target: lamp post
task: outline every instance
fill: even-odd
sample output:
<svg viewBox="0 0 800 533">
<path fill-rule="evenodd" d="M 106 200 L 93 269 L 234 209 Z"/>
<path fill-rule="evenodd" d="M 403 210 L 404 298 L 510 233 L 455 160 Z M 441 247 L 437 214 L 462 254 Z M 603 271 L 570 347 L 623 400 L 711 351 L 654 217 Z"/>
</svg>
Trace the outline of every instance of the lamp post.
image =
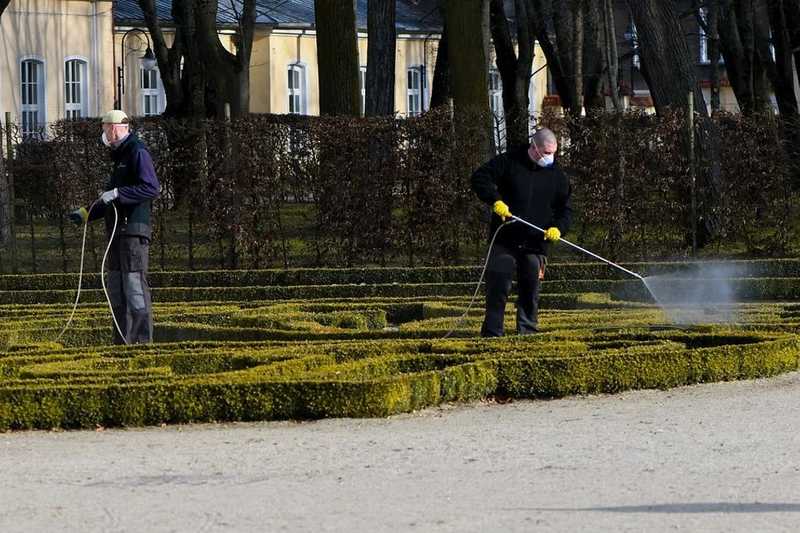
<svg viewBox="0 0 800 533">
<path fill-rule="evenodd" d="M 156 65 L 157 61 L 150 45 L 149 35 L 145 31 L 138 28 L 132 28 L 124 33 L 121 42 L 121 62 L 117 69 L 117 89 L 114 107 L 116 109 L 121 109 L 122 103 L 122 95 L 124 95 L 125 61 L 126 52 L 125 45 L 125 40 L 128 35 L 135 32 L 142 34 L 146 38 L 147 45 L 145 53 L 140 59 L 143 67 L 147 70 L 153 69 Z"/>
</svg>

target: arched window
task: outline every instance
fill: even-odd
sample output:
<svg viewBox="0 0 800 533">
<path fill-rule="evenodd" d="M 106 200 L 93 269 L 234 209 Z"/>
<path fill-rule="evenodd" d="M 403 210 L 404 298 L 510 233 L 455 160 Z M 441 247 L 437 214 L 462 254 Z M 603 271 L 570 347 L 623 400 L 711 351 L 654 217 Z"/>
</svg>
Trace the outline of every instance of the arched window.
<svg viewBox="0 0 800 533">
<path fill-rule="evenodd" d="M 307 114 L 306 70 L 303 65 L 297 63 L 288 65 L 287 74 L 288 86 L 288 113 L 293 114 Z"/>
<path fill-rule="evenodd" d="M 495 146 L 500 150 L 505 148 L 506 141 L 504 111 L 502 97 L 502 80 L 499 71 L 495 69 L 490 69 L 488 79 L 489 84 L 488 88 L 490 109 L 493 117 L 493 128 L 495 139 Z"/>
<path fill-rule="evenodd" d="M 365 113 L 366 76 L 367 66 L 360 66 L 359 73 L 360 95 L 360 100 L 361 104 L 360 108 L 361 114 L 364 117 Z"/>
<path fill-rule="evenodd" d="M 490 109 L 494 116 L 500 118 L 503 116 L 504 112 L 502 100 L 502 80 L 499 71 L 495 69 L 491 69 L 489 72 L 489 88 L 488 86 L 490 101 Z"/>
<path fill-rule="evenodd" d="M 425 91 L 426 83 L 424 66 L 418 65 L 407 68 L 407 97 L 408 107 L 407 111 L 409 117 L 418 116 L 425 110 Z"/>
<path fill-rule="evenodd" d="M 30 137 L 41 133 L 46 121 L 45 112 L 45 86 L 44 63 L 37 59 L 23 59 L 20 64 L 21 72 L 20 78 L 22 131 L 23 137 Z"/>
<path fill-rule="evenodd" d="M 140 71 L 141 108 L 143 116 L 151 116 L 161 114 L 164 110 L 166 104 L 159 72 L 158 68 L 146 69 L 143 66 Z"/>
<path fill-rule="evenodd" d="M 67 59 L 65 62 L 65 111 L 67 119 L 76 119 L 88 116 L 88 97 L 87 62 L 81 59 Z"/>
</svg>

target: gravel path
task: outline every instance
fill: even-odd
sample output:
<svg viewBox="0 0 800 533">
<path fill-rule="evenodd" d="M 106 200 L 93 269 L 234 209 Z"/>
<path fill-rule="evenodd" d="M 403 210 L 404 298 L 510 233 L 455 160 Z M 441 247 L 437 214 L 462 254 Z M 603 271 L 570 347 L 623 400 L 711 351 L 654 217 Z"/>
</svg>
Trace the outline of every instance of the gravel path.
<svg viewBox="0 0 800 533">
<path fill-rule="evenodd" d="M 90 432 L 25 432 L 0 434 L 0 532 L 27 531 L 423 531 L 800 531 L 800 374 L 794 373 L 771 379 L 548 401 L 519 401 L 503 405 L 488 403 L 446 407 L 385 419 L 183 426 Z"/>
</svg>

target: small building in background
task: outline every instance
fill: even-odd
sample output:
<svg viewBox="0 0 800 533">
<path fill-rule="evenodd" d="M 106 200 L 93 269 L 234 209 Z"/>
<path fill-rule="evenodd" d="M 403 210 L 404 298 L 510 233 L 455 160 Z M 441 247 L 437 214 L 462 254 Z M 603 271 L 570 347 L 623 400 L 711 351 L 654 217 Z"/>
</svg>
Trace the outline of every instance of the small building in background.
<svg viewBox="0 0 800 533">
<path fill-rule="evenodd" d="M 99 116 L 114 104 L 113 31 L 112 2 L 104 0 L 12 0 L 0 19 L 0 114 L 10 113 L 12 121 L 20 127 L 22 135 L 33 136 L 41 134 L 47 124 L 61 119 Z"/>
</svg>

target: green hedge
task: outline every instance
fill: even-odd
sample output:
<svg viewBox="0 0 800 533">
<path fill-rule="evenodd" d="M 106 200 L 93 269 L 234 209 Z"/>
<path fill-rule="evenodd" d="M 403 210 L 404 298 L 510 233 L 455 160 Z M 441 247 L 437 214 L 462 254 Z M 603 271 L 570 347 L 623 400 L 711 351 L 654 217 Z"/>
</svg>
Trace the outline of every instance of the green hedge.
<svg viewBox="0 0 800 533">
<path fill-rule="evenodd" d="M 4 293 L 38 302 L 31 305 L 0 303 L 0 429 L 158 424 L 164 422 L 306 418 L 337 416 L 383 416 L 453 401 L 468 401 L 499 394 L 519 398 L 548 397 L 765 376 L 797 369 L 800 352 L 800 304 L 788 303 L 800 294 L 795 278 L 737 278 L 733 283 L 744 299 L 783 301 L 741 304 L 735 325 L 672 326 L 660 308 L 650 304 L 643 285 L 637 280 L 548 280 L 541 301 L 539 335 L 484 340 L 477 337 L 483 315 L 483 297 L 468 311 L 473 283 L 172 288 L 155 289 L 156 345 L 122 347 L 108 345 L 112 330 L 104 301 L 82 305 L 64 339 L 54 342 L 71 310 L 73 291 L 17 291 Z M 506 316 L 506 330 L 514 331 L 514 309 L 510 304 Z M 44 295 L 63 302 L 46 304 L 34 297 Z"/>
<path fill-rule="evenodd" d="M 224 305 L 186 305 L 166 304 L 156 306 L 155 339 L 156 343 L 200 340 L 211 341 L 259 341 L 356 340 L 403 338 L 438 338 L 448 333 L 454 337 L 472 337 L 479 331 L 483 315 L 482 302 L 475 304 L 466 316 L 468 298 L 440 301 L 408 302 L 404 301 L 335 303 L 329 302 L 284 302 L 253 307 L 228 303 Z M 643 328 L 668 322 L 668 318 L 658 307 L 645 304 L 615 303 L 606 295 L 586 294 L 582 295 L 556 295 L 551 299 L 546 298 L 540 314 L 540 330 L 544 332 L 592 330 L 598 336 L 606 326 L 616 331 L 622 328 Z M 48 345 L 56 340 L 66 321 L 69 306 L 62 306 L 63 316 L 52 315 L 54 309 L 47 307 L 44 318 L 0 319 L 0 350 L 18 350 L 25 346 Z M 61 342 L 64 346 L 96 346 L 108 343 L 112 336 L 107 307 L 100 305 L 79 311 Z M 798 325 L 800 318 L 782 304 L 751 304 L 742 308 L 736 317 L 740 328 L 790 331 Z M 513 309 L 509 308 L 505 326 L 510 333 L 515 329 Z"/>
<path fill-rule="evenodd" d="M 349 298 L 383 297 L 388 298 L 438 296 L 468 296 L 474 292 L 476 282 L 466 283 L 433 284 L 337 285 L 234 287 L 189 287 L 153 288 L 153 300 L 162 302 L 251 301 L 263 301 L 292 299 Z M 575 280 L 571 281 L 544 281 L 542 291 L 547 294 L 611 293 L 617 300 L 652 301 L 646 288 L 639 280 Z M 740 301 L 778 300 L 800 300 L 800 278 L 754 278 L 732 280 L 731 285 Z M 33 291 L 21 290 L 17 291 L 0 291 L 0 304 L 49 304 L 74 302 L 75 290 L 63 290 Z M 95 303 L 104 301 L 105 297 L 101 290 L 83 290 L 81 296 L 81 302 Z M 676 284 L 702 282 L 689 280 L 674 280 Z"/>
<path fill-rule="evenodd" d="M 374 285 L 401 284 L 406 285 L 475 283 L 480 275 L 480 267 L 362 268 L 318 269 L 191 271 L 183 272 L 150 272 L 149 277 L 151 285 L 158 288 L 177 287 L 266 287 L 369 284 Z M 674 275 L 712 272 L 716 269 L 730 277 L 741 278 L 769 278 L 800 277 L 800 259 L 772 259 L 743 261 L 701 262 L 623 263 L 625 267 L 646 276 L 667 274 Z M 604 263 L 555 263 L 548 266 L 546 277 L 550 281 L 581 280 L 630 280 L 630 276 Z M 46 274 L 42 275 L 0 275 L 0 291 L 57 290 L 74 290 L 78 281 L 78 274 Z M 101 288 L 99 275 L 95 273 L 84 274 L 84 288 L 97 289 Z"/>
<path fill-rule="evenodd" d="M 377 355 L 369 359 L 332 359 L 326 356 L 313 365 L 295 365 L 294 372 L 269 377 L 254 371 L 258 367 L 236 372 L 195 375 L 137 383 L 110 383 L 102 381 L 65 384 L 42 382 L 40 377 L 58 375 L 59 362 L 48 365 L 48 371 L 29 374 L 40 379 L 24 387 L 18 379 L 8 386 L 0 381 L 0 429 L 137 425 L 201 421 L 293 419 L 306 418 L 384 416 L 435 405 L 444 401 L 468 401 L 498 393 L 520 398 L 554 397 L 579 393 L 614 392 L 634 388 L 667 387 L 708 381 L 762 377 L 797 369 L 800 341 L 794 337 L 762 337 L 760 341 L 693 349 L 662 350 L 657 348 L 629 353 L 622 349 L 564 355 L 545 355 L 524 350 L 546 342 L 482 341 L 485 352 L 481 355 L 442 355 L 424 352 L 435 347 L 427 343 L 416 344 L 416 354 Z M 97 364 L 63 362 L 61 372 L 97 369 Z M 720 336 L 718 342 L 730 341 L 730 337 Z M 674 339 L 686 338 L 686 334 L 677 334 Z M 292 351 L 309 351 L 296 346 Z M 324 345 L 314 349 L 324 352 Z"/>
</svg>

